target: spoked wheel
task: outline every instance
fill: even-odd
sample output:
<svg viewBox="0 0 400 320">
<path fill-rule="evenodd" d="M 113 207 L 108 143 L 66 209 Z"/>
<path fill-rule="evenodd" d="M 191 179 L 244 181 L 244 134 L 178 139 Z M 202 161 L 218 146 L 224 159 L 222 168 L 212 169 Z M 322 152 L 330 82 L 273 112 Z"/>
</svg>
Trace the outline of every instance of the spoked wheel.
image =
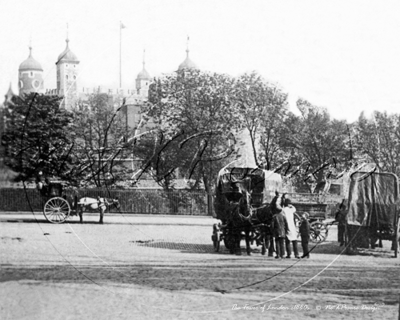
<svg viewBox="0 0 400 320">
<path fill-rule="evenodd" d="M 324 241 L 327 237 L 328 233 L 328 229 L 326 224 L 318 221 L 315 221 L 310 224 L 310 240 L 315 243 L 320 243 Z"/>
<path fill-rule="evenodd" d="M 68 217 L 70 213 L 71 209 L 69 203 L 64 199 L 60 197 L 56 197 L 49 200 L 48 200 L 44 206 L 44 210 L 43 211 L 44 215 L 49 222 L 54 223 L 63 223 Z"/>
</svg>

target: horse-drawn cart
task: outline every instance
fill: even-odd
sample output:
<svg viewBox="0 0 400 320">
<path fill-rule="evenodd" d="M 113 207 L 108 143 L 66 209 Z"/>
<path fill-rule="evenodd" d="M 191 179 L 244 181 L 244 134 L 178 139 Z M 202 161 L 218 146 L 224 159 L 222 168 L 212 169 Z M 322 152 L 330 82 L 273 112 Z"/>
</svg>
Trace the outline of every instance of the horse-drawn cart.
<svg viewBox="0 0 400 320">
<path fill-rule="evenodd" d="M 76 205 L 76 201 L 68 201 L 67 196 L 64 192 L 65 184 L 64 182 L 58 179 L 51 179 L 48 178 L 44 179 L 40 179 L 37 185 L 41 195 L 46 201 L 43 208 L 43 213 L 45 217 L 49 222 L 54 223 L 63 223 L 71 214 L 77 214 Z"/>
<path fill-rule="evenodd" d="M 391 173 L 365 172 L 356 172 L 351 175 L 349 192 L 347 220 L 346 227 L 346 240 L 348 253 L 357 248 L 375 248 L 377 241 L 387 240 L 392 242 L 392 248 L 397 258 L 399 251 L 399 235 L 400 231 L 399 206 L 399 184 L 397 176 Z"/>
<path fill-rule="evenodd" d="M 243 237 L 246 241 L 247 254 L 250 254 L 250 244 L 261 245 L 263 255 L 267 250 L 265 241 L 267 236 L 270 232 L 270 224 L 272 216 L 269 204 L 274 196 L 276 190 L 280 190 L 282 186 L 282 180 L 280 175 L 269 171 L 256 168 L 236 168 L 225 168 L 220 171 L 217 180 L 216 194 L 214 200 L 214 218 L 219 219 L 220 223 L 214 224 L 211 238 L 216 252 L 220 251 L 220 241 L 224 242 L 225 247 L 232 253 L 240 253 L 240 242 Z"/>
<path fill-rule="evenodd" d="M 39 189 L 41 196 L 46 200 L 43 209 L 43 213 L 45 217 L 49 222 L 58 224 L 66 221 L 70 215 L 79 215 L 81 224 L 83 220 L 82 216 L 84 211 L 96 211 L 100 213 L 100 223 L 103 223 L 103 215 L 107 208 L 112 205 L 119 211 L 120 206 L 118 198 L 113 199 L 109 199 L 102 197 L 92 198 L 94 197 L 83 197 L 78 200 L 77 196 L 68 195 L 65 190 L 66 183 L 56 178 L 50 179 L 39 176 L 37 183 L 37 188 Z"/>
</svg>

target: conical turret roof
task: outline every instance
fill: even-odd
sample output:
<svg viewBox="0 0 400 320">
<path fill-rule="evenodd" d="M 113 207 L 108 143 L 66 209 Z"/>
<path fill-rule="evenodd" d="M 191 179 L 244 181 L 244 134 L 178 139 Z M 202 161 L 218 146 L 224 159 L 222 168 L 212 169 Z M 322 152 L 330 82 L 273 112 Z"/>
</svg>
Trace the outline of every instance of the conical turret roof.
<svg viewBox="0 0 400 320">
<path fill-rule="evenodd" d="M 189 51 L 188 49 L 186 50 L 187 54 L 186 59 L 179 65 L 178 70 L 178 71 L 186 69 L 198 69 L 198 68 L 194 62 L 189 58 Z"/>
<path fill-rule="evenodd" d="M 77 57 L 69 48 L 69 39 L 66 39 L 66 47 L 64 51 L 59 55 L 56 64 L 57 64 L 60 62 L 74 62 L 79 63 L 79 61 Z"/>
<path fill-rule="evenodd" d="M 35 70 L 39 71 L 43 71 L 43 70 L 39 62 L 35 60 L 32 56 L 32 47 L 29 47 L 30 52 L 28 58 L 20 64 L 19 69 L 19 71 Z"/>
</svg>

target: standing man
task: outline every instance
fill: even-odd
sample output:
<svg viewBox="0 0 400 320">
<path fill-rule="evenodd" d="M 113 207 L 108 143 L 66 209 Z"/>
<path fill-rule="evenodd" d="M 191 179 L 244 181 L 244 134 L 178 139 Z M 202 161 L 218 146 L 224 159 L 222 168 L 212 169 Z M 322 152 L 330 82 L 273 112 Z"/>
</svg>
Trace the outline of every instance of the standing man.
<svg viewBox="0 0 400 320">
<path fill-rule="evenodd" d="M 99 223 L 102 224 L 103 224 L 103 220 L 104 214 L 107 208 L 107 205 L 109 205 L 108 201 L 104 198 L 102 198 L 98 196 L 97 199 L 98 203 L 98 207 L 100 215 L 100 218 Z"/>
<path fill-rule="evenodd" d="M 347 213 L 348 213 L 346 205 L 342 202 L 339 208 L 339 210 L 336 214 L 335 219 L 338 223 L 338 241 L 340 244 L 340 246 L 343 246 L 345 243 L 345 233 L 347 218 Z"/>
<path fill-rule="evenodd" d="M 281 202 L 281 197 L 278 191 L 276 189 L 275 193 L 275 197 L 272 200 L 270 204 L 271 211 L 272 213 L 272 217 L 276 214 L 282 211 Z M 276 245 L 274 243 L 274 232 L 272 226 L 271 227 L 271 233 L 272 235 L 269 243 L 268 250 L 268 256 L 271 257 L 272 257 L 274 252 L 277 252 L 276 248 L 275 250 Z"/>
<path fill-rule="evenodd" d="M 302 258 L 310 258 L 309 249 L 308 247 L 310 235 L 310 224 L 308 219 L 309 215 L 306 211 L 302 216 L 301 225 L 300 223 L 299 229 L 301 237 L 301 242 L 303 251 L 303 255 Z"/>
<path fill-rule="evenodd" d="M 285 200 L 285 205 L 283 209 L 283 214 L 286 218 L 288 226 L 288 230 L 286 236 L 286 246 L 287 254 L 286 258 L 291 258 L 291 254 L 292 252 L 290 244 L 292 243 L 295 258 L 299 259 L 300 257 L 298 252 L 297 241 L 298 234 L 294 219 L 294 213 L 296 212 L 296 208 L 291 204 L 291 200 L 287 197 Z"/>
<path fill-rule="evenodd" d="M 274 215 L 272 221 L 271 227 L 273 232 L 273 236 L 275 237 L 276 249 L 276 259 L 280 259 L 284 258 L 285 252 L 285 246 L 284 244 L 288 228 L 288 224 L 286 219 L 282 212 L 283 211 L 280 211 Z"/>
</svg>

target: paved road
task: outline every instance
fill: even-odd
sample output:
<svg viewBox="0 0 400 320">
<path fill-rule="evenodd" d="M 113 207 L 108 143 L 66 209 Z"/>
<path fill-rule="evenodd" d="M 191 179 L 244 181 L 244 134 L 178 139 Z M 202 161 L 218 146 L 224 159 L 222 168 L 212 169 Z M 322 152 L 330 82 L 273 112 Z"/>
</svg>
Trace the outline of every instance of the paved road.
<svg viewBox="0 0 400 320">
<path fill-rule="evenodd" d="M 63 225 L 48 224 L 41 213 L 0 213 L 0 241 L 0 319 L 248 319 L 265 319 L 268 307 L 268 319 L 305 319 L 309 318 L 334 319 L 390 319 L 398 310 L 398 289 L 400 285 L 399 260 L 393 259 L 387 243 L 383 249 L 364 252 L 357 256 L 342 256 L 341 249 L 335 241 L 336 227 L 331 228 L 328 240 L 313 250 L 311 259 L 297 260 L 293 259 L 281 260 L 261 256 L 259 248 L 253 246 L 253 255 L 232 256 L 224 249 L 219 253 L 214 253 L 211 241 L 212 224 L 216 221 L 209 217 L 122 215 L 114 214 L 105 216 L 105 224 L 99 225 L 97 214 L 87 214 L 82 225 L 76 216 Z M 345 305 L 340 309 L 320 311 L 317 306 L 325 308 L 332 305 Z M 364 306 L 371 308 L 376 304 L 379 311 L 355 309 Z"/>
</svg>

